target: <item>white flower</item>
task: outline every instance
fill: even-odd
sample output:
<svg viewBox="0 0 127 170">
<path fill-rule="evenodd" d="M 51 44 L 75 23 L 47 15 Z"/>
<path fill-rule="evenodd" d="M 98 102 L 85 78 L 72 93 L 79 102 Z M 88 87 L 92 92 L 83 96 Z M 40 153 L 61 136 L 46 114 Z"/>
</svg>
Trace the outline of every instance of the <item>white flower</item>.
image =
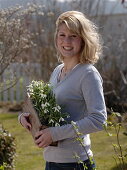
<svg viewBox="0 0 127 170">
<path fill-rule="evenodd" d="M 56 107 L 53 107 L 53 108 L 55 112 L 59 112 L 61 108 L 59 105 L 56 105 Z"/>
<path fill-rule="evenodd" d="M 71 123 L 77 134 L 81 134 L 79 131 L 78 127 L 76 123 L 77 122 L 71 121 Z"/>
<path fill-rule="evenodd" d="M 46 98 L 48 96 L 45 94 L 41 94 L 42 99 L 43 98 Z"/>
<path fill-rule="evenodd" d="M 64 118 L 61 117 L 59 120 L 60 121 L 58 122 L 65 121 Z"/>
<path fill-rule="evenodd" d="M 9 132 L 8 136 L 11 137 L 11 134 Z"/>
<path fill-rule="evenodd" d="M 34 90 L 33 89 L 33 85 L 31 83 L 28 87 L 27 85 L 28 89 L 28 91 Z"/>
<path fill-rule="evenodd" d="M 60 126 L 60 124 L 59 123 L 55 123 L 55 126 Z"/>
<path fill-rule="evenodd" d="M 43 102 L 41 105 L 42 109 L 43 109 L 48 106 L 50 105 L 47 101 L 44 105 Z"/>
<path fill-rule="evenodd" d="M 41 106 L 43 110 L 45 108 L 45 104 L 42 103 Z"/>
<path fill-rule="evenodd" d="M 57 109 L 60 110 L 62 108 L 58 105 L 57 104 Z"/>
<path fill-rule="evenodd" d="M 57 111 L 57 107 L 53 107 L 54 111 L 56 112 Z"/>
<path fill-rule="evenodd" d="M 8 136 L 7 133 L 3 133 L 4 136 Z"/>
<path fill-rule="evenodd" d="M 47 123 L 47 125 L 56 126 L 60 126 L 60 122 L 64 122 L 65 121 L 63 117 L 65 117 L 64 114 L 62 118 L 61 109 L 61 108 L 56 102 L 55 97 L 54 99 L 54 94 L 52 92 L 52 88 L 51 84 L 46 84 L 42 81 L 34 81 L 34 79 L 28 87 L 27 91 L 30 97 L 34 104 L 35 110 L 36 108 L 39 112 L 39 117 L 41 121 L 43 118 L 43 122 L 41 123 Z M 50 110 L 52 108 L 53 110 L 50 114 Z M 49 92 L 51 92 L 50 94 L 49 96 Z M 47 122 L 48 119 L 48 124 Z"/>
<path fill-rule="evenodd" d="M 45 108 L 44 113 L 47 113 L 49 111 L 46 109 Z"/>
<path fill-rule="evenodd" d="M 74 126 L 76 126 L 76 122 L 72 121 L 71 120 L 71 124 Z"/>
<path fill-rule="evenodd" d="M 53 119 L 50 119 L 49 123 L 54 123 Z"/>
<path fill-rule="evenodd" d="M 70 118 L 70 115 L 65 116 L 68 118 Z"/>
<path fill-rule="evenodd" d="M 51 105 L 47 102 L 46 101 L 45 106 L 49 106 Z"/>
</svg>

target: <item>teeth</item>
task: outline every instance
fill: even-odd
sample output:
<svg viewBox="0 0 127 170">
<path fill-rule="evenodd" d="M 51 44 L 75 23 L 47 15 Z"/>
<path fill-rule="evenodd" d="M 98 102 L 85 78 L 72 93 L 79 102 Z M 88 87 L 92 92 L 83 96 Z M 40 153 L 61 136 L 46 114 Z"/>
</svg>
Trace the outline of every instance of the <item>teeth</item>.
<svg viewBox="0 0 127 170">
<path fill-rule="evenodd" d="M 72 50 L 72 47 L 62 47 L 66 50 Z"/>
</svg>

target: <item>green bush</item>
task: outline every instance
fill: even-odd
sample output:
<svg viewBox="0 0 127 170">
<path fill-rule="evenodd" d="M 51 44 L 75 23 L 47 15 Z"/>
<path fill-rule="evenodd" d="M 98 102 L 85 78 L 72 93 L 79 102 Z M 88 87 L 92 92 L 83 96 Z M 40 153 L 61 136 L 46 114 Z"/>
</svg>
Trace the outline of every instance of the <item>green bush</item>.
<svg viewBox="0 0 127 170">
<path fill-rule="evenodd" d="M 4 170 L 4 166 L 0 166 L 0 170 Z"/>
<path fill-rule="evenodd" d="M 1 126 L 0 127 L 0 170 L 13 170 L 14 168 L 14 160 L 16 152 L 16 147 L 14 141 L 15 140 L 14 137 L 12 137 L 10 133 Z"/>
</svg>

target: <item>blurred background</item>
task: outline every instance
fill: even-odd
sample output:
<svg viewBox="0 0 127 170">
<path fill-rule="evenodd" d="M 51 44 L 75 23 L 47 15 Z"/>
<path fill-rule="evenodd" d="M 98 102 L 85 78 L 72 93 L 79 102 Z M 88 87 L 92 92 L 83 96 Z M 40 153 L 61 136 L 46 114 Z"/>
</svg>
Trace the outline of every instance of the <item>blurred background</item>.
<svg viewBox="0 0 127 170">
<path fill-rule="evenodd" d="M 107 107 L 109 112 L 111 108 L 115 111 L 121 112 L 125 112 L 127 108 L 127 38 L 127 2 L 123 0 L 50 0 L 0 0 L 0 73 L 0 101 L 21 102 L 24 100 L 26 93 L 26 86 L 34 79 L 41 79 L 45 81 L 49 80 L 51 72 L 58 63 L 54 43 L 54 38 L 55 22 L 60 13 L 69 10 L 79 10 L 86 14 L 98 27 L 103 40 L 103 55 L 96 66 L 99 70 L 104 80 L 104 90 Z"/>
<path fill-rule="evenodd" d="M 28 135 L 17 123 L 17 114 L 22 111 L 22 105 L 26 95 L 26 88 L 32 80 L 43 80 L 48 83 L 52 70 L 59 64 L 57 58 L 54 43 L 55 22 L 58 16 L 63 12 L 70 10 L 77 10 L 82 12 L 99 27 L 99 31 L 102 37 L 103 43 L 103 54 L 97 64 L 95 65 L 103 78 L 104 94 L 109 117 L 113 112 L 118 113 L 116 117 L 110 117 L 110 120 L 119 123 L 123 122 L 126 128 L 125 135 L 127 132 L 127 81 L 127 0 L 0 0 L 0 114 L 0 123 L 4 124 L 16 137 L 21 146 L 17 149 L 20 156 L 16 164 L 16 170 L 37 170 L 36 166 L 29 165 L 31 160 L 36 165 L 35 161 L 39 161 L 42 162 L 42 157 L 40 151 L 36 150 L 30 139 L 27 139 Z M 106 161 L 104 156 L 109 154 L 110 145 L 108 140 L 103 133 L 97 137 L 93 135 L 94 144 L 93 148 L 96 152 L 97 162 L 101 166 L 97 170 L 109 170 L 112 163 L 110 154 L 109 156 L 109 162 L 105 167 Z M 28 154 L 30 161 L 23 165 L 22 161 L 25 156 L 27 161 Z M 107 145 L 104 152 L 101 140 Z M 126 143 L 126 139 L 122 135 L 122 141 L 125 146 Z M 29 150 L 22 153 L 24 146 L 29 148 Z M 31 142 L 31 145 L 25 145 Z M 28 147 L 32 146 L 32 150 Z M 41 170 L 41 166 L 37 169 Z M 23 135 L 21 137 L 18 133 Z M 100 142 L 96 139 L 100 139 Z"/>
</svg>

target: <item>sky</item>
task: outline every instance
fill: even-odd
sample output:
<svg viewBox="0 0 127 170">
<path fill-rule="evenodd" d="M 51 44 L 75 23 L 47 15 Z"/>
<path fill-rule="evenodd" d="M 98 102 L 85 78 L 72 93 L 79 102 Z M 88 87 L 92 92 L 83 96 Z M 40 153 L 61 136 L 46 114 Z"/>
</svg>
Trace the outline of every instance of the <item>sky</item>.
<svg viewBox="0 0 127 170">
<path fill-rule="evenodd" d="M 122 3 L 121 5 L 121 0 L 100 0 L 100 2 L 103 2 L 104 1 L 106 5 L 106 8 L 103 7 L 103 6 L 103 4 L 101 8 L 100 9 L 100 13 L 104 12 L 105 11 L 105 14 L 116 13 L 127 13 L 127 8 L 123 7 Z M 33 0 L 0 0 L 0 8 L 4 8 L 12 6 L 18 4 L 20 5 L 25 4 L 28 2 L 32 2 Z M 41 2 L 48 1 L 46 0 L 34 0 L 34 1 Z M 72 0 L 58 0 L 59 2 L 70 1 Z M 97 2 L 97 0 L 93 0 L 93 3 Z M 102 7 L 104 10 L 104 11 L 101 11 L 101 9 Z M 126 1 L 125 5 L 126 4 L 127 7 L 127 0 Z M 93 4 L 93 10 L 95 9 Z M 64 6 L 61 7 L 64 8 Z M 76 1 L 78 0 L 74 0 Z M 113 8 L 113 12 L 112 10 Z"/>
</svg>

